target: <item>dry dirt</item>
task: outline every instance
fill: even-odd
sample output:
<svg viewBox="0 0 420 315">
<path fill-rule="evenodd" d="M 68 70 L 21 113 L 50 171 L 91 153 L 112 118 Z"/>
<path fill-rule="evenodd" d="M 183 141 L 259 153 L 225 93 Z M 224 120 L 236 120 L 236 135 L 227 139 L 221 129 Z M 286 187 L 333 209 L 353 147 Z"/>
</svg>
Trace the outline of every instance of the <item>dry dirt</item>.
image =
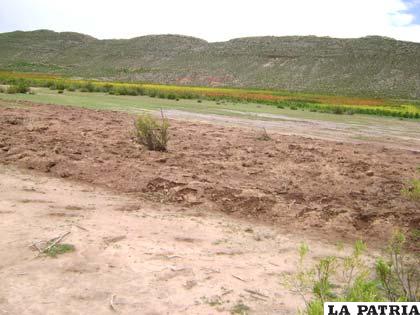
<svg viewBox="0 0 420 315">
<path fill-rule="evenodd" d="M 299 236 L 286 234 L 276 228 L 231 218 L 226 215 L 185 208 L 177 205 L 158 204 L 84 185 L 44 176 L 28 171 L 24 172 L 2 165 L 0 171 L 0 314 L 27 315 L 68 314 L 228 314 L 240 302 L 250 308 L 250 314 L 295 314 L 298 307 L 302 306 L 302 299 L 283 285 L 286 275 L 295 272 L 298 259 L 297 248 L 304 239 Z M 38 251 L 31 249 L 31 244 L 50 239 L 71 232 L 62 242 L 75 245 L 75 251 L 61 255 L 56 258 L 38 257 Z M 312 251 L 308 263 L 312 263 L 316 257 L 336 253 L 335 247 L 315 240 L 305 239 Z M 112 298 L 115 310 L 111 309 L 110 302 Z"/>
<path fill-rule="evenodd" d="M 382 244 L 394 227 L 418 228 L 420 224 L 420 203 L 402 198 L 401 191 L 407 179 L 417 176 L 420 157 L 418 152 L 367 144 L 352 144 L 271 133 L 271 141 L 262 141 L 254 130 L 183 121 L 171 121 L 171 137 L 169 153 L 149 152 L 133 141 L 133 116 L 121 113 L 25 103 L 25 106 L 0 107 L 0 282 L 0 314 L 140 314 L 228 314 L 241 300 L 255 314 L 294 314 L 303 301 L 282 284 L 283 275 L 296 271 L 298 245 L 305 239 L 312 250 L 310 261 L 336 252 L 335 241 L 362 238 L 374 244 Z M 35 242 L 51 239 L 71 231 L 65 242 L 75 245 L 76 251 L 55 258 L 41 257 L 29 247 Z M 115 311 L 109 305 L 112 299 Z"/>
<path fill-rule="evenodd" d="M 369 122 L 357 122 L 349 120 L 349 122 L 338 122 L 312 119 L 302 118 L 293 118 L 288 116 L 263 113 L 247 113 L 249 119 L 239 117 L 223 115 L 195 113 L 178 110 L 166 110 L 165 113 L 170 118 L 229 126 L 234 126 L 250 128 L 261 130 L 264 128 L 269 131 L 283 134 L 284 135 L 297 135 L 325 140 L 342 141 L 348 143 L 367 143 L 394 148 L 420 152 L 420 122 L 411 120 L 398 121 L 394 119 L 391 122 L 389 119 L 381 117 L 369 117 Z M 240 111 L 229 111 L 238 114 L 247 114 Z"/>
<path fill-rule="evenodd" d="M 14 165 L 47 173 L 51 175 L 97 185 L 162 203 L 180 205 L 206 212 L 218 211 L 255 221 L 268 222 L 279 227 L 320 235 L 322 239 L 357 238 L 381 240 L 396 226 L 407 228 L 420 227 L 420 209 L 419 202 L 408 200 L 400 194 L 407 180 L 417 176 L 420 163 L 420 152 L 385 147 L 378 145 L 360 143 L 356 144 L 313 139 L 272 133 L 270 141 L 262 141 L 254 130 L 183 121 L 171 121 L 171 138 L 168 153 L 147 151 L 135 142 L 133 136 L 133 116 L 121 112 L 96 111 L 70 107 L 28 104 L 24 107 L 0 107 L 0 163 Z"/>
</svg>

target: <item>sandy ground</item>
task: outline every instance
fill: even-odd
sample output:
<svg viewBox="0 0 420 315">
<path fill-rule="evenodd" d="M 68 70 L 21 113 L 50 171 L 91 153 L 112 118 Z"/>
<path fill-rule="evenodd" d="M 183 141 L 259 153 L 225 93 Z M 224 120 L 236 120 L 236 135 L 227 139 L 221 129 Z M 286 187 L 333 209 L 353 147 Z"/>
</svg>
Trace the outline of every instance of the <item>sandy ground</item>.
<svg viewBox="0 0 420 315">
<path fill-rule="evenodd" d="M 408 179 L 417 177 L 420 155 L 417 151 L 367 143 L 352 143 L 306 138 L 272 132 L 269 141 L 262 141 L 259 133 L 251 129 L 187 121 L 171 121 L 171 138 L 168 153 L 150 152 L 138 145 L 133 137 L 133 116 L 124 113 L 25 103 L 24 106 L 0 107 L 0 314 L 229 314 L 234 307 L 242 303 L 250 308 L 250 314 L 294 314 L 303 301 L 283 285 L 284 275 L 296 272 L 297 248 L 303 240 L 312 248 L 309 264 L 324 256 L 337 253 L 335 242 L 342 240 L 347 244 L 358 238 L 366 239 L 372 247 L 382 245 L 396 225 L 406 230 L 420 226 L 420 202 L 404 198 L 400 193 Z M 75 245 L 76 251 L 53 258 L 39 256 L 31 244 L 49 240 L 70 231 L 64 242 Z"/>
<path fill-rule="evenodd" d="M 158 204 L 84 185 L 0 166 L 0 314 L 113 314 L 110 303 L 113 296 L 113 304 L 117 312 L 123 314 L 229 314 L 233 307 L 241 302 L 250 308 L 250 314 L 295 314 L 298 307 L 302 305 L 301 299 L 282 284 L 284 280 L 282 274 L 294 272 L 297 264 L 297 250 L 299 243 L 305 240 L 318 257 L 336 252 L 333 246 L 296 235 L 287 234 L 271 226 L 253 224 L 218 213 L 207 213 L 178 206 Z M 30 248 L 32 243 L 50 239 L 67 232 L 72 232 L 63 242 L 75 245 L 75 252 L 63 254 L 56 258 L 38 257 L 38 252 Z M 309 262 L 315 258 L 311 254 Z"/>
</svg>

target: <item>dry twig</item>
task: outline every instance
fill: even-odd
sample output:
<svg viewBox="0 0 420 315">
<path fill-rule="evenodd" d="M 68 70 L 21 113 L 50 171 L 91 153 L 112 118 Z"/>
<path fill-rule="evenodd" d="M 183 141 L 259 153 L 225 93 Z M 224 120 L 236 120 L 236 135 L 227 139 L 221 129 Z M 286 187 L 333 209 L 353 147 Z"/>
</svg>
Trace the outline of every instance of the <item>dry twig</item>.
<svg viewBox="0 0 420 315">
<path fill-rule="evenodd" d="M 117 310 L 115 306 L 114 301 L 116 296 L 117 295 L 113 294 L 110 299 L 110 307 L 113 311 L 117 312 Z"/>
</svg>

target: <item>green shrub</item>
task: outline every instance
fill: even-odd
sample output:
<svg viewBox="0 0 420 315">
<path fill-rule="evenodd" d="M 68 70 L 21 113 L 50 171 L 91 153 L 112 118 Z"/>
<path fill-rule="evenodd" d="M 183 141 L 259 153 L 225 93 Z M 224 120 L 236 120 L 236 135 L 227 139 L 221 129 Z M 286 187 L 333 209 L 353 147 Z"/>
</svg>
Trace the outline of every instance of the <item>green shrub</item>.
<svg viewBox="0 0 420 315">
<path fill-rule="evenodd" d="M 347 302 L 416 301 L 420 300 L 420 259 L 419 255 L 408 254 L 407 240 L 402 232 L 396 232 L 391 239 L 386 251 L 388 258 L 379 257 L 374 265 L 368 265 L 362 257 L 366 249 L 366 245 L 361 241 L 356 242 L 352 254 L 343 258 L 332 256 L 321 258 L 318 264 L 313 268 L 305 269 L 303 262 L 309 250 L 305 244 L 301 245 L 299 249 L 299 261 L 297 274 L 285 276 L 285 284 L 304 299 L 306 309 L 300 314 L 317 315 L 323 315 L 323 302 Z M 309 294 L 313 295 L 309 302 L 306 298 Z"/>
<path fill-rule="evenodd" d="M 108 92 L 109 93 L 112 89 L 113 91 L 113 85 L 111 84 L 106 84 L 102 87 L 102 91 L 104 92 Z"/>
<path fill-rule="evenodd" d="M 407 240 L 404 234 L 398 232 L 393 235 L 387 249 L 388 259 L 381 258 L 377 260 L 376 267 L 376 273 L 382 288 L 388 300 L 393 301 L 420 301 L 420 269 L 418 268 L 420 265 L 420 256 L 417 252 L 417 256 L 409 255 L 407 248 Z"/>
<path fill-rule="evenodd" d="M 139 87 L 134 87 L 118 86 L 120 87 L 115 87 L 109 90 L 110 95 L 111 94 L 120 95 L 129 95 L 131 96 L 144 95 L 144 89 Z"/>
<path fill-rule="evenodd" d="M 333 106 L 331 111 L 333 114 L 337 114 L 339 115 L 344 114 L 345 111 L 344 111 L 343 107 L 339 106 Z"/>
<path fill-rule="evenodd" d="M 96 90 L 95 86 L 90 82 L 87 83 L 82 85 L 81 90 L 81 92 L 95 92 Z"/>
<path fill-rule="evenodd" d="M 57 83 L 56 85 L 56 89 L 59 90 L 64 90 L 66 88 L 65 84 L 61 83 Z"/>
<path fill-rule="evenodd" d="M 30 90 L 29 85 L 23 81 L 16 84 L 17 85 L 12 85 L 8 87 L 7 92 L 9 94 L 23 93 L 24 94 L 29 92 Z"/>
<path fill-rule="evenodd" d="M 58 94 L 63 94 L 64 92 L 64 90 L 58 90 Z"/>
<path fill-rule="evenodd" d="M 135 129 L 136 133 L 137 141 L 145 146 L 150 150 L 155 151 L 167 151 L 167 145 L 169 138 L 169 124 L 168 120 L 164 117 L 162 112 L 162 117 L 160 122 L 149 114 L 140 115 L 135 123 Z"/>
</svg>

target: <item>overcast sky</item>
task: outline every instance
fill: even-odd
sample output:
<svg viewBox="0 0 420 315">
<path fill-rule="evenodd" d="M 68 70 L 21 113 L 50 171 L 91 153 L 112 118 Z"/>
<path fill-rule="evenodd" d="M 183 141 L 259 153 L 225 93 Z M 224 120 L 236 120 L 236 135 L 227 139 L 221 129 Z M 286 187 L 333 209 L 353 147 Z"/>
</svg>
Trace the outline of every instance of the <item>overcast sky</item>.
<svg viewBox="0 0 420 315">
<path fill-rule="evenodd" d="M 128 38 L 151 34 L 180 34 L 193 36 L 212 41 L 223 41 L 238 37 L 272 35 L 278 36 L 289 35 L 312 35 L 338 37 L 360 37 L 368 35 L 380 35 L 405 40 L 420 42 L 420 0 L 145 0 L 112 0 L 71 0 L 67 1 L 53 0 L 1 0 L 0 9 L 0 32 L 23 30 L 48 29 L 58 31 L 71 31 L 84 33 L 99 38 Z"/>
</svg>

